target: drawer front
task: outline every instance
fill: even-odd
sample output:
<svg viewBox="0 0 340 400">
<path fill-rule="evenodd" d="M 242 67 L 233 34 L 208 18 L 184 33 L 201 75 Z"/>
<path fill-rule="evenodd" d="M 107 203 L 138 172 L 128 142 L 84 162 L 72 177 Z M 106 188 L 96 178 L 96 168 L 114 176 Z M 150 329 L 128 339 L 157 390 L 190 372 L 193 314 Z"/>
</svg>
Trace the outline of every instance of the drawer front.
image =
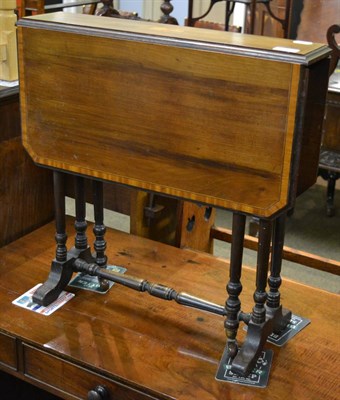
<svg viewBox="0 0 340 400">
<path fill-rule="evenodd" d="M 13 337 L 4 333 L 0 333 L 0 363 L 5 366 L 10 368 L 13 369 L 17 370 L 17 358 L 16 343 L 16 339 Z"/>
<path fill-rule="evenodd" d="M 99 385 L 105 386 L 108 390 L 110 396 L 110 400 L 149 400 L 155 398 L 123 385 L 102 377 L 99 375 L 83 368 L 25 344 L 24 347 L 24 374 L 31 379 L 38 381 L 44 385 L 48 385 L 76 398 L 83 399 L 87 399 L 88 392 Z"/>
</svg>

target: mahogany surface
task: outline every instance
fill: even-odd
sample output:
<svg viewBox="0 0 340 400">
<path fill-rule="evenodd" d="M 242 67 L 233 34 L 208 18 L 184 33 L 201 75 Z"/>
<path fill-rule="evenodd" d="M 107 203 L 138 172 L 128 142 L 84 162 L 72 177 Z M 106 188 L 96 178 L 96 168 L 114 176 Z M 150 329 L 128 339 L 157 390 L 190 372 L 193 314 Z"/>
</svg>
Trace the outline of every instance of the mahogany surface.
<svg viewBox="0 0 340 400">
<path fill-rule="evenodd" d="M 322 119 L 326 82 L 323 78 L 324 61 L 308 66 L 328 53 L 326 46 L 295 44 L 288 40 L 155 24 L 142 22 L 98 18 L 86 15 L 55 13 L 19 20 L 19 40 L 22 90 L 23 142 L 36 163 L 51 167 L 204 203 L 267 217 L 284 208 L 294 200 L 297 170 L 306 167 L 316 172 L 304 176 L 303 191 L 316 181 L 317 157 L 309 157 L 309 148 L 314 155 L 321 137 L 318 121 Z M 321 96 L 302 98 L 302 86 L 309 82 L 313 87 L 317 78 Z M 276 46 L 296 47 L 298 54 L 272 50 Z M 308 106 L 314 109 L 298 127 L 296 122 Z M 302 139 L 304 152 L 299 167 L 297 150 Z M 109 109 L 111 118 L 102 118 L 100 110 Z M 307 140 L 301 137 L 305 123 Z"/>
<path fill-rule="evenodd" d="M 289 400 L 293 398 L 311 400 L 336 400 L 340 389 L 336 365 L 340 355 L 338 311 L 340 305 L 339 296 L 308 287 L 286 280 L 282 287 L 283 302 L 296 314 L 311 319 L 311 323 L 281 349 L 267 344 L 275 352 L 269 385 L 266 389 L 251 388 L 215 381 L 215 374 L 224 347 L 223 318 L 196 310 L 182 307 L 115 285 L 107 295 L 67 288 L 77 296 L 49 317 L 43 316 L 10 304 L 15 298 L 45 279 L 46 268 L 54 254 L 54 224 L 50 223 L 0 250 L 0 368 L 35 384 L 64 398 L 86 398 L 86 393 L 105 378 L 118 383 L 114 399 L 156 398 L 161 399 L 206 399 Z M 182 250 L 142 238 L 108 229 L 107 238 L 109 244 L 107 253 L 111 264 L 126 265 L 129 274 L 142 277 L 184 290 L 190 281 L 190 293 L 223 305 L 226 295 L 224 286 L 228 273 L 228 263 L 207 254 L 190 250 Z M 249 308 L 252 303 L 254 271 L 246 266 L 243 270 L 244 307 Z M 70 232 L 73 221 L 69 221 L 68 228 Z M 11 356 L 16 347 L 17 357 Z"/>
</svg>

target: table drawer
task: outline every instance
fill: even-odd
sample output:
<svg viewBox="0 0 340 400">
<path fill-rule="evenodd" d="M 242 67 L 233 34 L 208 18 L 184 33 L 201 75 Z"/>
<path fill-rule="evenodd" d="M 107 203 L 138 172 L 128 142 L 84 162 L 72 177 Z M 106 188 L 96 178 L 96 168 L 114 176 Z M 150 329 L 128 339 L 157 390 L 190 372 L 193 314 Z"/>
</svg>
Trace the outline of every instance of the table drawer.
<svg viewBox="0 0 340 400">
<path fill-rule="evenodd" d="M 77 365 L 64 360 L 25 344 L 24 347 L 24 374 L 31 379 L 38 381 L 44 385 L 50 386 L 76 398 L 83 399 L 87 399 L 88 392 L 99 385 L 105 386 L 108 390 L 110 400 L 141 400 L 152 399 L 155 398 L 124 385 L 105 378 L 95 373 Z"/>
<path fill-rule="evenodd" d="M 18 370 L 17 369 L 17 358 L 16 341 L 15 337 L 13 337 L 4 333 L 0 333 L 0 364 L 1 364 L 12 369 Z"/>
</svg>

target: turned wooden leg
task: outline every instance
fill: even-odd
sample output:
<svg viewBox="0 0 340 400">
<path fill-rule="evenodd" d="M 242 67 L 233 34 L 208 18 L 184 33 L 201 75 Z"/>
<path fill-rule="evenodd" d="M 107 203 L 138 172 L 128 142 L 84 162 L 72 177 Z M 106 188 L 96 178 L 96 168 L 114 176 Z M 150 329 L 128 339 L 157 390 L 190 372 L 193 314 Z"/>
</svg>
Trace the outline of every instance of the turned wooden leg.
<svg viewBox="0 0 340 400">
<path fill-rule="evenodd" d="M 56 231 L 55 237 L 57 245 L 56 250 L 56 258 L 52 261 L 51 268 L 47 281 L 37 289 L 33 296 L 33 301 L 40 305 L 46 306 L 55 301 L 70 281 L 73 273 L 72 264 L 73 260 L 68 254 L 66 244 L 67 239 L 65 219 L 65 193 L 64 174 L 58 171 L 54 171 L 54 191 L 55 209 Z"/>
<path fill-rule="evenodd" d="M 282 282 L 280 274 L 281 274 L 282 259 L 283 247 L 284 243 L 285 225 L 285 221 L 287 215 L 283 214 L 275 220 L 273 231 L 273 241 L 272 254 L 270 275 L 268 279 L 269 291 L 267 297 L 267 306 L 272 308 L 276 308 L 280 306 L 280 294 L 279 289 Z"/>
<path fill-rule="evenodd" d="M 326 210 L 327 216 L 331 217 L 334 216 L 335 212 L 334 206 L 334 202 L 335 186 L 337 177 L 335 173 L 329 172 L 328 175 L 327 193 Z"/>
<path fill-rule="evenodd" d="M 106 247 L 106 243 L 105 238 L 106 228 L 103 221 L 104 220 L 103 203 L 103 183 L 99 181 L 93 181 L 93 194 L 94 210 L 94 214 L 95 224 L 93 230 L 95 237 L 94 248 L 96 252 L 96 264 L 101 267 L 105 267 L 107 263 L 107 258 L 105 254 Z"/>
<path fill-rule="evenodd" d="M 93 194 L 94 212 L 95 224 L 93 230 L 95 237 L 94 247 L 96 254 L 95 261 L 98 266 L 102 268 L 106 268 L 107 262 L 107 258 L 105 254 L 106 246 L 105 236 L 106 228 L 104 224 L 104 217 L 103 194 L 103 183 L 99 181 L 93 181 Z M 98 281 L 102 290 L 107 290 L 109 287 L 109 282 L 105 279 L 98 277 Z"/>
<path fill-rule="evenodd" d="M 76 249 L 81 250 L 85 250 L 88 246 L 87 236 L 86 235 L 87 223 L 85 218 L 86 214 L 85 190 L 84 187 L 84 178 L 80 177 L 75 177 L 75 192 L 76 214 L 76 218 L 74 226 L 76 231 L 75 241 L 75 245 Z"/>
<path fill-rule="evenodd" d="M 252 320 L 254 323 L 261 324 L 265 322 L 266 313 L 265 304 L 267 297 L 266 289 L 269 265 L 269 260 L 271 241 L 271 221 L 260 219 L 259 233 L 258 252 L 257 259 L 256 282 L 256 290 L 254 296 L 255 305 L 252 312 Z"/>
<path fill-rule="evenodd" d="M 243 246 L 245 230 L 245 223 L 246 219 L 245 215 L 234 213 L 233 217 L 231 251 L 230 262 L 230 279 L 227 285 L 227 291 L 229 296 L 226 302 L 226 306 L 227 318 L 224 324 L 227 336 L 227 346 L 231 357 L 235 356 L 238 350 L 236 338 L 239 325 L 239 314 L 241 306 L 239 296 L 242 290 L 242 285 L 240 280 L 241 276 L 243 253 Z"/>
<path fill-rule="evenodd" d="M 54 171 L 53 175 L 54 183 L 54 192 L 55 212 L 55 216 L 56 230 L 55 239 L 57 244 L 56 253 L 56 260 L 61 262 L 66 261 L 67 255 L 67 248 L 66 246 L 67 238 L 65 220 L 65 189 L 64 174 L 58 171 Z"/>
<path fill-rule="evenodd" d="M 170 15 L 173 10 L 173 5 L 171 4 L 171 0 L 164 0 L 160 7 L 163 14 L 159 20 L 158 22 L 166 24 L 178 25 L 178 21 L 173 17 Z"/>
<path fill-rule="evenodd" d="M 266 291 L 267 278 L 269 266 L 269 259 L 271 240 L 271 221 L 260 219 L 258 253 L 257 260 L 256 283 L 256 290 L 254 294 L 255 305 L 252 312 L 248 327 L 246 339 L 243 345 L 237 353 L 232 363 L 231 371 L 241 376 L 248 376 L 256 364 L 258 358 L 262 351 L 269 334 L 272 332 L 273 323 L 272 319 L 266 320 L 266 311 L 265 304 L 267 296 Z"/>
<path fill-rule="evenodd" d="M 286 214 L 283 214 L 275 220 L 273 228 L 272 253 L 270 275 L 268 279 L 269 291 L 267 297 L 266 309 L 267 311 L 267 316 L 273 318 L 273 332 L 280 333 L 287 325 L 291 319 L 291 313 L 289 310 L 282 308 L 280 298 L 280 293 L 279 289 L 282 282 L 281 275 L 282 259 L 284 242 Z"/>
</svg>

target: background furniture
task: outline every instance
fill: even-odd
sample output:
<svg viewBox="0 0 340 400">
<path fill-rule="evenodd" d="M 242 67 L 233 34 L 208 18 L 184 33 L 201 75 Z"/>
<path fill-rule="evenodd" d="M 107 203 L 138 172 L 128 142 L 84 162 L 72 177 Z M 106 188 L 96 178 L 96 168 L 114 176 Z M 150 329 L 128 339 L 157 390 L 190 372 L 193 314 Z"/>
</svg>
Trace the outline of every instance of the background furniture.
<svg viewBox="0 0 340 400">
<path fill-rule="evenodd" d="M 187 26 L 195 26 L 200 21 L 205 18 L 209 18 L 209 14 L 212 9 L 217 3 L 224 2 L 226 7 L 225 16 L 225 22 L 224 26 L 226 31 L 228 31 L 230 26 L 229 22 L 234 10 L 236 4 L 241 3 L 247 5 L 246 12 L 247 17 L 245 29 L 243 33 L 257 34 L 282 37 L 289 37 L 290 21 L 291 0 L 225 0 L 211 0 L 209 6 L 204 14 L 199 16 L 193 16 L 193 10 L 194 0 L 189 0 L 188 7 L 188 11 Z M 268 26 L 268 20 L 270 24 L 278 24 L 280 28 L 277 33 L 269 32 Z"/>
<path fill-rule="evenodd" d="M 21 0 L 21 6 L 19 10 L 20 17 L 24 17 L 26 15 L 37 14 L 41 14 L 48 12 L 58 11 L 69 8 L 83 6 L 83 13 L 93 15 L 95 14 L 101 16 L 114 17 L 132 19 L 142 19 L 134 12 L 116 10 L 114 4 L 114 0 L 75 0 L 64 4 L 62 1 L 52 0 Z M 171 16 L 173 9 L 173 7 L 170 0 L 165 0 L 160 7 L 162 14 L 158 22 L 166 24 L 171 24 L 178 25 L 177 19 Z M 97 8 L 98 3 L 102 4 L 102 8 L 98 9 Z"/>
<path fill-rule="evenodd" d="M 325 118 L 323 129 L 323 141 L 320 155 L 319 170 L 319 174 L 328 182 L 327 187 L 327 193 L 326 212 L 328 216 L 333 216 L 335 212 L 334 205 L 334 201 L 335 185 L 340 176 L 340 75 L 339 66 L 336 70 L 340 56 L 340 48 L 335 39 L 335 34 L 340 34 L 340 25 L 332 25 L 328 30 L 327 36 L 329 45 L 333 50 L 330 71 L 330 81 L 327 99 Z"/>
<path fill-rule="evenodd" d="M 24 149 L 21 140 L 19 101 L 19 89 L 17 85 L 13 87 L 0 86 L 0 167 L 1 171 L 0 178 L 0 220 L 1 224 L 0 235 L 0 247 L 20 237 L 53 219 L 54 215 L 52 175 L 50 171 L 36 167 Z"/>
</svg>

